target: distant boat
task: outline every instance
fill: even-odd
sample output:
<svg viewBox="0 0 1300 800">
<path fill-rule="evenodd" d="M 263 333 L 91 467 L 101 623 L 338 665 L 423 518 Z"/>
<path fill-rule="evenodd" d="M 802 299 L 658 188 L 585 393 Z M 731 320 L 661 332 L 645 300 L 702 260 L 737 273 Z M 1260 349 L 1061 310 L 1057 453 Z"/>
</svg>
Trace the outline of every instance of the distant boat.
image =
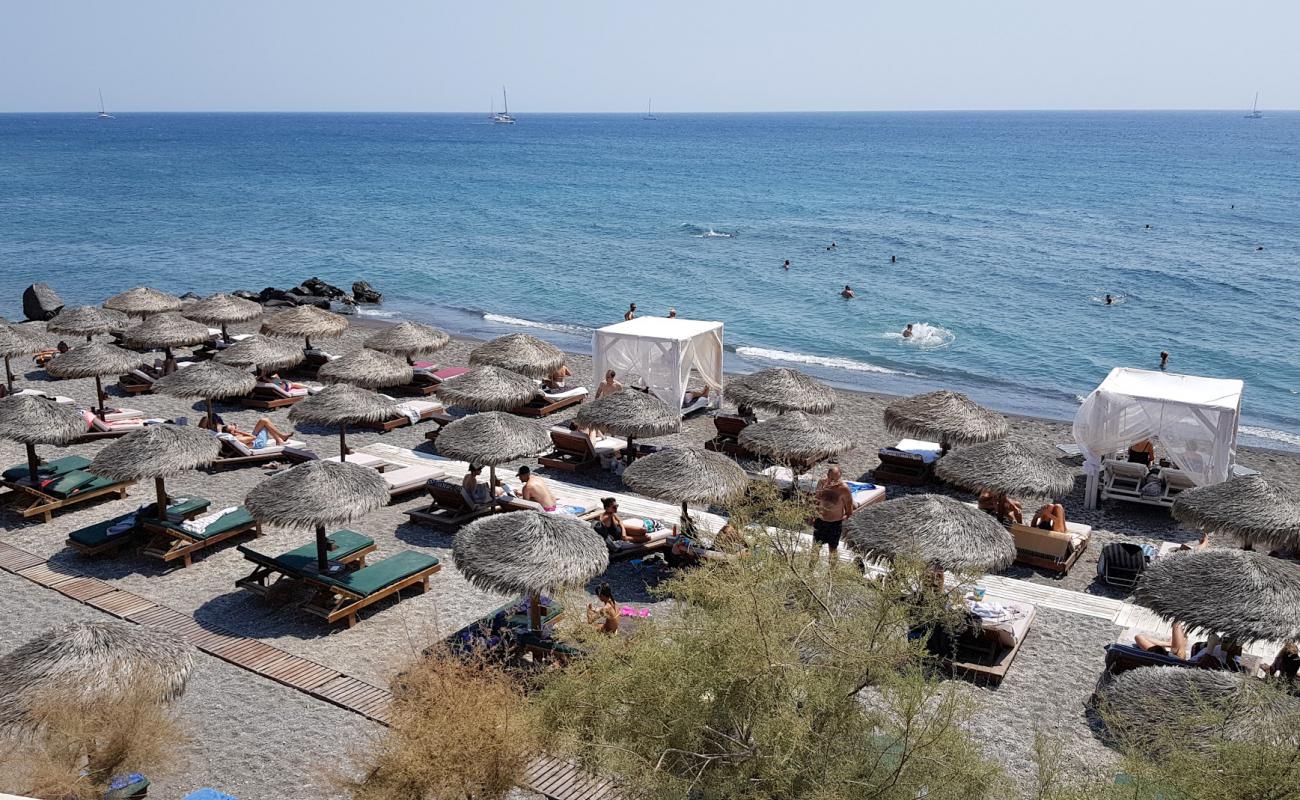
<svg viewBox="0 0 1300 800">
<path fill-rule="evenodd" d="M 98 119 L 114 119 L 116 118 L 106 112 L 101 88 L 99 92 L 100 109 L 98 115 Z"/>
<path fill-rule="evenodd" d="M 493 115 L 492 119 L 495 124 L 513 124 L 517 121 L 508 113 L 508 100 L 506 92 L 506 88 L 503 84 L 502 90 L 503 94 L 503 105 L 504 109 L 501 113 Z"/>
<path fill-rule="evenodd" d="M 652 112 L 652 98 L 648 100 L 647 107 L 647 111 L 644 120 L 657 120 L 657 118 Z"/>
<path fill-rule="evenodd" d="M 1251 112 L 1245 115 L 1245 118 L 1250 119 L 1257 119 L 1262 118 L 1263 114 L 1258 109 L 1258 91 L 1255 95 L 1254 101 Z"/>
</svg>

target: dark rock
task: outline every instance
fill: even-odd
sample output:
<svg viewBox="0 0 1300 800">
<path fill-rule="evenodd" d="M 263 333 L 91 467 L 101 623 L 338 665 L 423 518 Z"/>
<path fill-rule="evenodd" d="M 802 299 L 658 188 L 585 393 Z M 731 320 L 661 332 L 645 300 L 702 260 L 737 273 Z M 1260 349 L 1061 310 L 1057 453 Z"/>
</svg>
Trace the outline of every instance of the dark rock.
<svg viewBox="0 0 1300 800">
<path fill-rule="evenodd" d="M 38 283 L 29 286 L 24 292 L 22 297 L 23 309 L 26 319 L 34 321 L 49 321 L 63 309 L 64 303 L 55 291 L 49 285 Z"/>
<path fill-rule="evenodd" d="M 376 290 L 367 281 L 357 281 L 352 284 L 352 294 L 356 302 L 365 303 L 382 303 L 382 294 Z"/>
<path fill-rule="evenodd" d="M 285 299 L 297 305 L 308 305 L 315 306 L 324 310 L 329 310 L 330 306 L 330 302 L 328 299 L 314 296 L 300 294 L 292 291 L 285 293 Z"/>
<path fill-rule="evenodd" d="M 285 300 L 289 299 L 286 291 L 278 289 L 274 287 L 265 287 L 257 296 L 260 302 L 266 303 L 271 300 Z"/>
<path fill-rule="evenodd" d="M 259 294 L 246 290 L 236 290 L 230 294 L 232 294 L 232 296 L 253 301 L 260 301 L 261 298 Z"/>
<path fill-rule="evenodd" d="M 181 301 L 197 301 L 201 299 L 201 296 L 194 292 L 190 291 L 180 296 Z"/>
<path fill-rule="evenodd" d="M 346 301 L 335 301 L 330 304 L 330 311 L 343 315 L 351 315 L 356 313 L 356 307 L 354 303 Z"/>
<path fill-rule="evenodd" d="M 303 294 L 307 294 L 332 299 L 342 298 L 347 295 L 344 291 L 323 281 L 316 277 L 313 277 L 308 280 L 303 282 L 295 291 Z"/>
<path fill-rule="evenodd" d="M 263 302 L 263 306 L 267 308 L 286 308 L 295 306 L 296 304 L 288 300 L 278 299 L 271 299 Z"/>
</svg>

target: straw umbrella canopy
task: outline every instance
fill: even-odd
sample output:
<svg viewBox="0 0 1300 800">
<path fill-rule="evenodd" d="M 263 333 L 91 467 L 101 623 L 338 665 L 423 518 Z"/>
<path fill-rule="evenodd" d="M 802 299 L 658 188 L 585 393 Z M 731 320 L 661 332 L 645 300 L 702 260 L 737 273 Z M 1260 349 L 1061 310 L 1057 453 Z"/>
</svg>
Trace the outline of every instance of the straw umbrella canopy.
<svg viewBox="0 0 1300 800">
<path fill-rule="evenodd" d="M 289 418 L 295 423 L 305 422 L 314 424 L 337 425 L 339 429 L 340 460 L 345 461 L 348 450 L 346 443 L 346 429 L 349 424 L 384 421 L 392 418 L 398 414 L 396 402 L 375 392 L 347 384 L 337 384 L 329 386 L 297 403 L 290 409 Z"/>
<path fill-rule="evenodd" d="M 342 526 L 369 512 L 385 505 L 389 499 L 388 486 L 376 470 L 350 463 L 327 461 L 310 461 L 294 467 L 262 482 L 247 495 L 244 505 L 258 521 L 285 527 L 315 529 L 317 545 L 317 568 L 323 575 L 339 571 L 344 567 L 329 562 L 328 555 L 330 545 L 325 528 Z"/>
<path fill-rule="evenodd" d="M 215 430 L 213 406 L 213 400 L 247 395 L 253 391 L 257 382 L 255 377 L 244 370 L 211 361 L 205 361 L 163 377 L 154 384 L 155 390 L 163 394 L 184 399 L 201 399 L 205 401 L 208 427 Z"/>
<path fill-rule="evenodd" d="M 530 625 L 535 632 L 541 629 L 540 594 L 569 586 L 580 586 L 609 567 L 607 545 L 590 525 L 574 517 L 530 511 L 522 511 L 480 518 L 459 530 L 454 539 L 453 556 L 457 569 L 476 587 L 503 594 L 526 594 L 530 600 Z"/>
<path fill-rule="evenodd" d="M 195 345 L 208 341 L 209 335 L 208 328 L 202 324 L 188 319 L 175 312 L 164 312 L 150 316 L 137 325 L 127 329 L 123 335 L 126 342 L 132 346 L 164 350 L 166 363 L 170 364 L 174 362 L 172 347 Z"/>
<path fill-rule="evenodd" d="M 217 353 L 213 360 L 223 364 L 253 369 L 256 373 L 272 372 L 294 366 L 301 362 L 305 356 L 302 349 L 278 339 L 266 336 L 254 335 Z"/>
<path fill-rule="evenodd" d="M 346 383 L 365 388 L 380 388 L 408 384 L 414 379 L 412 367 L 397 357 L 366 348 L 362 348 L 338 358 L 320 367 L 317 376 L 321 381 L 331 383 Z"/>
<path fill-rule="evenodd" d="M 195 428 L 166 424 L 143 427 L 111 442 L 98 452 L 86 470 L 91 473 L 115 481 L 136 481 L 153 478 L 156 491 L 156 513 L 159 520 L 167 519 L 166 508 L 168 504 L 164 478 L 170 474 L 206 466 L 217 458 L 220 450 L 219 440 L 208 431 Z"/>
<path fill-rule="evenodd" d="M 273 314 L 265 318 L 261 328 L 261 333 L 283 337 L 304 338 L 306 348 L 311 349 L 311 337 L 332 338 L 342 335 L 348 327 L 348 320 L 343 316 L 312 306 L 299 306 Z"/>
<path fill-rule="evenodd" d="M 469 353 L 470 366 L 485 365 L 495 366 L 534 378 L 545 378 L 564 366 L 565 360 L 564 353 L 554 345 L 527 334 L 508 334 L 491 340 L 475 348 Z"/>
<path fill-rule="evenodd" d="M 846 522 L 844 531 L 848 545 L 866 558 L 891 560 L 910 557 L 926 564 L 936 564 L 947 570 L 967 572 L 1000 570 L 1013 562 L 1017 551 L 1010 533 L 992 517 L 947 496 L 920 493 L 868 506 L 854 513 Z"/>
<path fill-rule="evenodd" d="M 71 309 L 65 309 L 47 323 L 47 332 L 86 337 L 87 342 L 91 341 L 94 335 L 123 330 L 125 326 L 119 313 L 92 306 L 82 306 Z"/>
<path fill-rule="evenodd" d="M 8 325 L 0 325 L 0 356 L 4 359 L 7 389 L 12 393 L 14 376 L 11 369 L 10 362 L 11 358 L 31 355 L 41 351 L 44 347 L 43 343 L 26 332 Z"/>
<path fill-rule="evenodd" d="M 80 622 L 47 631 L 0 658 L 0 731 L 33 733 L 41 724 L 39 708 L 53 698 L 79 706 L 94 706 L 98 703 L 126 700 L 167 703 L 182 696 L 194 664 L 194 649 L 176 634 L 164 629 L 115 621 Z"/>
<path fill-rule="evenodd" d="M 856 443 L 845 431 L 842 421 L 813 416 L 801 411 L 792 411 L 779 416 L 745 426 L 739 436 L 739 445 L 752 452 L 799 465 L 810 464 L 839 454 L 853 448 Z"/>
<path fill-rule="evenodd" d="M 724 389 L 724 397 L 739 406 L 775 411 L 780 414 L 790 411 L 801 411 L 814 414 L 828 413 L 834 409 L 836 398 L 833 390 L 828 386 L 799 371 L 786 368 L 770 368 L 732 379 Z"/>
<path fill-rule="evenodd" d="M 220 325 L 222 340 L 229 342 L 227 324 L 246 322 L 256 319 L 263 314 L 263 307 L 256 302 L 224 293 L 216 293 L 208 297 L 185 306 L 181 314 L 188 318 L 209 325 Z"/>
<path fill-rule="evenodd" d="M 1225 549 L 1201 549 L 1189 552 L 1175 553 L 1155 561 L 1146 569 L 1134 590 L 1136 602 L 1151 609 L 1165 619 L 1179 621 L 1189 627 L 1215 632 L 1238 643 L 1272 639 L 1281 640 L 1300 639 L 1300 568 L 1283 560 L 1250 551 Z"/>
<path fill-rule="evenodd" d="M 490 471 L 490 489 L 495 507 L 495 466 L 517 459 L 532 456 L 547 450 L 551 444 L 549 434 L 541 424 L 502 411 L 490 411 L 460 418 L 446 425 L 439 433 L 436 444 L 439 454 L 453 459 L 464 460 L 475 466 L 488 466 Z"/>
<path fill-rule="evenodd" d="M 1171 512 L 1175 519 L 1208 533 L 1217 532 L 1227 533 L 1243 541 L 1248 549 L 1254 541 L 1276 547 L 1291 548 L 1300 547 L 1300 497 L 1259 475 L 1234 478 L 1218 484 L 1197 487 L 1180 492 L 1175 499 Z"/>
<path fill-rule="evenodd" d="M 973 491 L 989 490 L 1006 494 L 1057 497 L 1065 495 L 1073 490 L 1076 475 L 1073 467 L 1060 460 L 1055 450 L 1043 444 L 1019 442 L 1004 439 L 986 442 L 957 450 L 939 459 L 936 465 L 936 474 L 945 481 Z"/>
<path fill-rule="evenodd" d="M 45 372 L 58 379 L 72 379 L 95 378 L 97 413 L 102 418 L 105 412 L 105 394 L 102 387 L 102 377 L 126 373 L 143 365 L 147 360 L 142 354 L 103 342 L 91 342 L 79 346 L 51 358 L 45 365 Z"/>
<path fill-rule="evenodd" d="M 575 420 L 580 427 L 610 433 L 627 439 L 626 457 L 629 463 L 635 458 L 634 439 L 667 435 L 678 432 L 681 426 L 681 415 L 656 396 L 630 388 L 625 388 L 582 405 L 577 413 Z"/>
<path fill-rule="evenodd" d="M 407 321 L 396 324 L 377 332 L 366 339 L 364 343 L 365 347 L 392 355 L 404 357 L 410 363 L 415 356 L 428 355 L 441 349 L 449 343 L 450 337 L 447 333 L 437 328 L 420 323 Z"/>
<path fill-rule="evenodd" d="M 147 317 L 157 313 L 179 311 L 184 303 L 176 296 L 147 287 L 137 287 L 109 298 L 103 304 L 105 308 L 121 312 L 131 317 Z"/>
<path fill-rule="evenodd" d="M 945 452 L 951 444 L 971 444 L 1001 439 L 1009 433 L 1005 417 L 976 403 L 963 394 L 946 390 L 941 390 L 895 400 L 884 409 L 884 419 L 887 429 L 897 435 L 937 440 Z"/>
<path fill-rule="evenodd" d="M 82 415 L 69 405 L 55 403 L 45 398 L 31 395 L 11 395 L 0 399 L 0 437 L 23 444 L 26 450 L 30 482 L 35 480 L 40 464 L 35 447 L 39 444 L 64 445 L 81 436 L 88 428 Z"/>
<path fill-rule="evenodd" d="M 477 411 L 507 411 L 528 403 L 537 395 L 539 388 L 533 380 L 521 374 L 493 366 L 481 366 L 469 370 L 463 374 L 447 380 L 437 386 L 437 394 L 445 403 Z"/>
<path fill-rule="evenodd" d="M 622 477 L 624 483 L 634 491 L 654 498 L 681 503 L 683 533 L 695 529 L 689 514 L 689 502 L 706 503 L 722 502 L 743 493 L 748 485 L 748 476 L 742 468 L 729 458 L 722 454 L 695 448 L 670 448 L 638 459 L 625 470 Z"/>
</svg>

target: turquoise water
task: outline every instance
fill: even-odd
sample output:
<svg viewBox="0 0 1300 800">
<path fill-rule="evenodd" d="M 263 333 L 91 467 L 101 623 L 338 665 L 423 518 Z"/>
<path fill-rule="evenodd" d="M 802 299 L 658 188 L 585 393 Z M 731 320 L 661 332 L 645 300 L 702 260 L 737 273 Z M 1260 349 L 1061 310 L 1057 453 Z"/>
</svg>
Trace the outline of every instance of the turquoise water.
<svg viewBox="0 0 1300 800">
<path fill-rule="evenodd" d="M 485 115 L 387 115 L 125 114 L 108 123 L 83 115 L 0 115 L 0 314 L 15 315 L 20 290 L 32 280 L 50 281 L 69 303 L 88 303 L 142 282 L 180 293 L 290 285 L 312 275 L 343 285 L 365 277 L 386 294 L 383 312 L 431 320 L 457 332 L 484 335 L 528 328 L 576 351 L 588 351 L 590 328 L 619 320 L 631 300 L 647 313 L 723 320 L 733 369 L 787 363 L 848 386 L 894 392 L 953 386 L 1004 410 L 1065 418 L 1113 365 L 1154 367 L 1163 348 L 1176 371 L 1246 379 L 1244 432 L 1252 443 L 1300 444 L 1300 320 L 1300 113 L 1246 120 L 1233 113 L 1107 113 L 1102 112 L 728 115 L 529 115 L 513 126 L 488 125 Z M 904 342 L 897 334 L 908 323 L 925 323 L 920 341 Z M 858 293 L 850 302 L 837 295 L 846 283 Z"/>
</svg>

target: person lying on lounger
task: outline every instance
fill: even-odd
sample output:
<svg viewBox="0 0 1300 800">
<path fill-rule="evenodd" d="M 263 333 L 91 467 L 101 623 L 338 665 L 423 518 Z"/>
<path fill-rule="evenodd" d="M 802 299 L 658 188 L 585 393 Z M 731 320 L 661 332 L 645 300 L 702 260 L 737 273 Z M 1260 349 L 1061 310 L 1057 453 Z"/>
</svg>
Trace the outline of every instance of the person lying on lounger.
<svg viewBox="0 0 1300 800">
<path fill-rule="evenodd" d="M 621 519 L 618 514 L 618 503 L 615 497 L 602 498 L 602 515 L 592 524 L 595 531 L 607 539 L 643 544 L 671 536 L 672 532 L 662 527 L 662 524 L 650 519 Z"/>
<path fill-rule="evenodd" d="M 294 390 L 310 388 L 304 384 L 282 378 L 278 373 L 273 373 L 269 375 L 262 374 L 258 376 L 258 380 L 262 382 L 274 384 L 284 391 L 289 392 Z"/>
<path fill-rule="evenodd" d="M 616 634 L 619 628 L 620 614 L 617 604 L 613 597 L 611 588 L 608 583 L 602 583 L 597 592 L 597 597 L 600 602 L 599 607 L 588 604 L 586 612 L 588 624 L 594 625 L 597 630 L 607 634 Z"/>
<path fill-rule="evenodd" d="M 566 365 L 561 365 L 560 368 L 554 371 L 546 378 L 542 382 L 542 387 L 544 391 L 551 392 L 559 392 L 564 391 L 565 387 L 566 378 L 572 376 L 572 373 Z"/>
<path fill-rule="evenodd" d="M 979 509 L 993 516 L 1003 522 L 1012 522 L 1023 525 L 1023 520 L 1020 503 L 1011 499 L 1004 493 L 986 489 L 981 491 L 977 505 Z"/>
<path fill-rule="evenodd" d="M 1031 522 L 1031 526 L 1045 530 L 1063 533 L 1067 531 L 1064 505 L 1052 503 L 1041 506 L 1035 514 Z"/>
<path fill-rule="evenodd" d="M 689 407 L 702 398 L 708 398 L 711 387 L 706 386 L 702 389 L 694 390 L 687 390 L 683 397 L 682 404 L 683 408 Z"/>
<path fill-rule="evenodd" d="M 1216 635 L 1210 636 L 1208 641 L 1190 645 L 1184 625 L 1180 622 L 1173 622 L 1170 639 L 1164 639 L 1144 634 L 1136 634 L 1134 645 L 1145 651 L 1161 655 L 1169 655 L 1192 663 L 1201 668 L 1227 670 L 1237 672 L 1244 670 L 1241 663 L 1242 647 Z"/>
<path fill-rule="evenodd" d="M 225 433 L 235 437 L 239 441 L 254 450 L 261 449 L 271 444 L 282 445 L 287 441 L 287 436 L 280 432 L 267 417 L 260 418 L 254 426 L 251 432 L 241 430 L 234 424 L 227 424 L 220 415 L 214 414 L 211 426 L 206 415 L 197 423 L 199 427 L 221 433 Z"/>
</svg>

